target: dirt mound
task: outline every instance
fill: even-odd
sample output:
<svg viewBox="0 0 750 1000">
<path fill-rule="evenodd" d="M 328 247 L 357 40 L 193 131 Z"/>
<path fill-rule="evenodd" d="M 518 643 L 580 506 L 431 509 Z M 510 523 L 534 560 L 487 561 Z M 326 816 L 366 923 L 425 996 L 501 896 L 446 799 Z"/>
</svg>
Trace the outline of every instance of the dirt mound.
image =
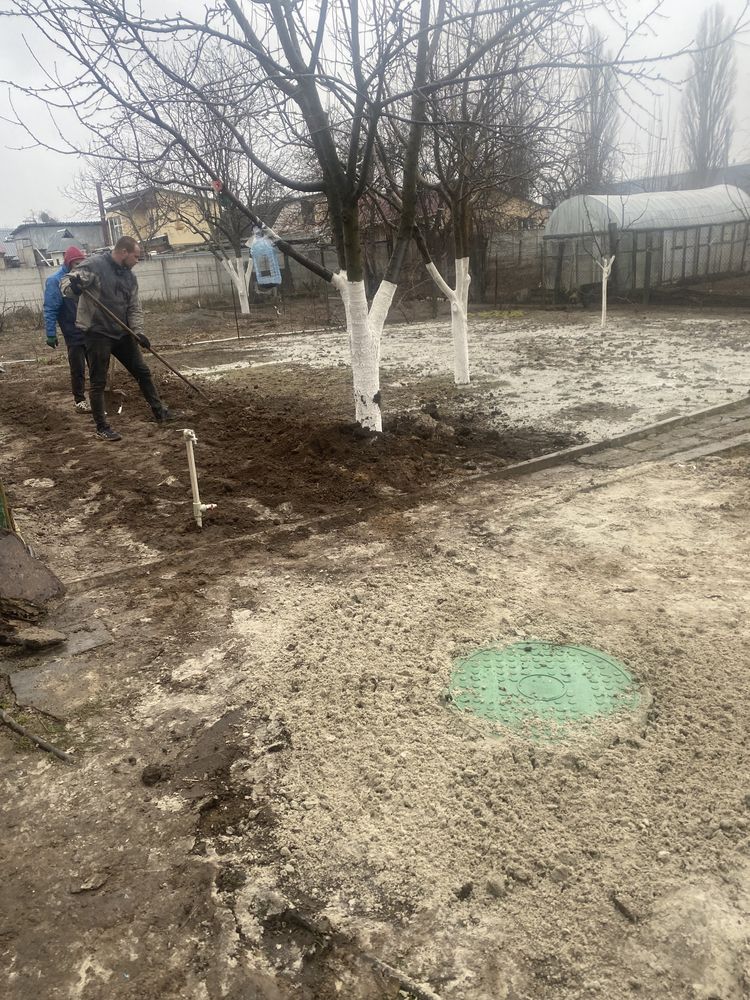
<svg viewBox="0 0 750 1000">
<path fill-rule="evenodd" d="M 347 372 L 332 394 L 315 387 L 315 374 L 286 371 L 286 392 L 278 392 L 279 369 L 264 384 L 263 375 L 253 372 L 253 385 L 210 385 L 210 404 L 198 399 L 170 380 L 168 387 L 170 404 L 184 409 L 184 418 L 166 430 L 155 426 L 135 387 L 122 380 L 128 392 L 123 415 L 111 418 L 125 437 L 114 446 L 95 441 L 90 418 L 71 412 L 64 373 L 57 368 L 43 371 L 43 388 L 32 411 L 28 405 L 28 388 L 20 380 L 8 385 L 0 403 L 0 417 L 28 434 L 32 467 L 39 475 L 54 476 L 55 497 L 60 509 L 75 507 L 84 481 L 97 527 L 125 525 L 134 537 L 166 550 L 181 544 L 180 535 L 196 529 L 190 516 L 188 469 L 180 428 L 190 426 L 199 438 L 196 452 L 202 500 L 218 504 L 206 520 L 206 529 L 218 535 L 335 513 L 357 521 L 364 507 L 371 511 L 399 493 L 405 501 L 423 499 L 426 490 L 481 469 L 499 467 L 577 443 L 579 435 L 508 426 L 500 431 L 488 426 L 479 415 L 451 411 L 447 403 L 431 401 L 388 414 L 382 434 L 374 434 L 345 419 Z M 164 531 L 166 513 L 171 531 Z"/>
</svg>

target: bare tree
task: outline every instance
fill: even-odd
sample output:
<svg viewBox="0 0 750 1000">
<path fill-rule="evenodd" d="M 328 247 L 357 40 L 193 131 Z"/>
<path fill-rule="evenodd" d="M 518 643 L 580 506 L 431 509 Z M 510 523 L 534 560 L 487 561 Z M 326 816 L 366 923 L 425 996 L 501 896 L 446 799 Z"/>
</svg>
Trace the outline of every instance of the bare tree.
<svg viewBox="0 0 750 1000">
<path fill-rule="evenodd" d="M 121 134 L 136 120 L 152 130 L 164 150 L 192 159 L 209 185 L 215 172 L 203 149 L 187 138 L 173 119 L 174 108 L 201 102 L 230 134 L 234 147 L 279 184 L 296 191 L 325 193 L 341 270 L 336 275 L 279 240 L 279 247 L 336 286 L 344 301 L 350 337 L 357 420 L 374 430 L 382 429 L 379 395 L 379 339 L 413 229 L 417 156 L 422 128 L 427 51 L 431 37 L 441 26 L 430 27 L 430 0 L 407 0 L 392 17 L 376 3 L 367 12 L 347 3 L 322 4 L 311 24 L 306 23 L 307 9 L 273 0 L 246 13 L 236 0 L 225 0 L 196 21 L 178 14 L 171 18 L 148 18 L 137 5 L 131 9 L 115 0 L 84 0 L 80 3 L 58 3 L 53 0 L 13 0 L 12 12 L 27 17 L 55 46 L 79 64 L 71 79 L 63 80 L 50 73 L 49 85 L 34 92 L 59 116 L 66 106 L 101 144 L 101 155 L 111 155 L 113 107 Z M 367 184 L 377 128 L 384 111 L 385 79 L 393 63 L 412 67 L 407 87 L 395 100 L 407 103 L 412 124 L 401 184 L 403 202 L 393 255 L 370 310 L 364 292 L 358 206 Z M 265 118 L 256 115 L 251 128 L 222 115 L 221 105 L 193 79 L 204 52 L 213 43 L 228 56 L 218 89 L 230 90 L 239 109 L 248 93 L 262 94 L 268 104 Z M 293 176 L 262 160 L 255 149 L 255 129 L 274 134 L 277 147 L 307 145 L 317 169 L 315 177 Z M 223 195 L 260 225 L 261 221 L 226 184 Z M 134 133 L 135 152 L 147 163 L 152 154 Z M 243 71 L 238 74 L 230 59 L 233 52 Z M 469 57 L 461 70 L 466 73 L 474 63 Z"/>
<path fill-rule="evenodd" d="M 715 171 L 728 165 L 734 130 L 732 104 L 735 86 L 735 70 L 732 29 L 720 4 L 716 4 L 702 14 L 699 25 L 699 35 L 705 46 L 691 54 L 691 73 L 686 86 L 682 107 L 682 132 L 688 168 L 696 174 L 697 184 L 704 185 L 709 184 Z"/>
<path fill-rule="evenodd" d="M 588 65 L 579 71 L 577 84 L 578 102 L 573 124 L 573 154 L 569 163 L 572 169 L 571 193 L 601 193 L 612 180 L 619 155 L 619 131 L 618 84 L 611 53 L 606 50 L 603 34 L 596 28 L 590 27 L 587 45 Z"/>
<path fill-rule="evenodd" d="M 681 162 L 681 155 L 675 133 L 675 124 L 671 118 L 669 105 L 661 95 L 654 102 L 653 110 L 649 116 L 646 132 L 647 141 L 644 171 L 644 191 L 658 191 L 669 190 L 674 185 Z"/>
<path fill-rule="evenodd" d="M 451 306 L 455 382 L 462 385 L 469 382 L 468 321 L 469 288 L 474 278 L 482 279 L 488 246 L 497 218 L 531 192 L 542 168 L 563 151 L 558 139 L 561 123 L 570 117 L 574 99 L 566 96 L 571 71 L 566 66 L 581 58 L 579 9 L 546 5 L 526 14 L 521 30 L 498 31 L 501 25 L 510 25 L 525 5 L 513 3 L 491 11 L 479 0 L 471 0 L 463 6 L 467 16 L 447 26 L 433 49 L 429 69 L 430 80 L 447 80 L 467 49 L 481 50 L 486 39 L 495 37 L 495 45 L 485 48 L 470 77 L 463 76 L 431 93 L 426 103 L 427 127 L 421 159 L 420 186 L 433 197 L 422 198 L 423 213 L 419 221 L 425 239 L 419 244 L 428 273 Z M 384 177 L 391 180 L 398 158 L 396 141 L 381 151 Z M 401 136 L 400 122 L 390 124 L 396 137 Z M 448 272 L 455 274 L 455 287 L 450 286 Z"/>
<path fill-rule="evenodd" d="M 257 89 L 243 80 L 245 65 L 235 51 L 221 52 L 216 42 L 191 38 L 178 49 L 162 55 L 167 72 L 159 74 L 151 64 L 142 68 L 151 104 L 159 106 L 159 119 L 181 138 L 176 142 L 164 142 L 164 128 L 155 128 L 153 120 L 116 105 L 109 124 L 98 128 L 89 151 L 89 168 L 75 187 L 86 201 L 97 181 L 109 193 L 111 206 L 128 221 L 132 235 L 147 244 L 168 224 L 177 223 L 214 254 L 233 282 L 243 314 L 249 313 L 248 284 L 251 262 L 241 254 L 254 226 L 245 207 L 266 204 L 278 197 L 278 185 L 237 147 L 233 132 L 254 130 L 256 148 L 262 144 L 262 132 L 254 123 L 268 111 L 259 101 Z M 191 86 L 203 95 L 203 100 L 184 100 L 174 80 L 189 72 Z M 201 154 L 202 165 L 183 153 L 185 142 Z M 273 158 L 266 142 L 267 163 Z"/>
</svg>

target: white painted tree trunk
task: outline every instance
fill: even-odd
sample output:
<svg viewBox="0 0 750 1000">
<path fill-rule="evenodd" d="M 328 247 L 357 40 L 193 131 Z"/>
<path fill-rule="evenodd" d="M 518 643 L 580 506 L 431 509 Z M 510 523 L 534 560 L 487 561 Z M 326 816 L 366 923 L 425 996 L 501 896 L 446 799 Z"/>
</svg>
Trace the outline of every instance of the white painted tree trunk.
<svg viewBox="0 0 750 1000">
<path fill-rule="evenodd" d="M 604 257 L 601 263 L 597 261 L 602 273 L 602 301 L 601 324 L 602 329 L 606 328 L 607 314 L 607 305 L 608 283 L 615 257 L 614 255 L 610 257 Z"/>
<path fill-rule="evenodd" d="M 349 282 L 343 272 L 334 275 L 333 283 L 341 296 L 345 309 L 349 337 L 356 420 L 364 427 L 377 432 L 382 431 L 382 413 L 380 403 L 380 388 L 379 373 L 381 336 L 385 320 L 396 290 L 397 285 L 382 280 L 368 314 L 364 282 Z"/>
<path fill-rule="evenodd" d="M 468 295 L 471 278 L 469 271 L 469 258 L 461 258 L 455 260 L 456 280 L 456 289 L 451 289 L 441 275 L 434 263 L 427 264 L 427 269 L 435 282 L 451 303 L 451 322 L 454 351 L 454 380 L 457 385 L 470 384 L 468 349 Z"/>
<path fill-rule="evenodd" d="M 242 314 L 249 314 L 250 310 L 248 292 L 248 283 L 251 261 L 245 262 L 241 257 L 237 257 L 233 260 L 229 260 L 221 257 L 221 264 L 229 275 L 237 291 L 240 304 L 240 309 Z"/>
</svg>

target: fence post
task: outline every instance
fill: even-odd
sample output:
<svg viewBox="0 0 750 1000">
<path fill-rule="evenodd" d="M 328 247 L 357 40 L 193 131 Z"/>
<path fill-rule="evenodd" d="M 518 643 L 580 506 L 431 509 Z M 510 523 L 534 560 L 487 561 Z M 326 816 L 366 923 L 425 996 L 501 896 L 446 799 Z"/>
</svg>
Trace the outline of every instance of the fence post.
<svg viewBox="0 0 750 1000">
<path fill-rule="evenodd" d="M 214 266 L 216 277 L 216 290 L 217 298 L 220 298 L 222 293 L 221 285 L 222 279 L 222 272 L 220 268 L 218 259 L 214 256 Z"/>
<path fill-rule="evenodd" d="M 556 266 L 553 303 L 558 304 L 560 299 L 560 295 L 562 283 L 562 276 L 564 259 L 565 245 L 565 241 L 561 240 L 558 245 L 558 252 Z"/>
<path fill-rule="evenodd" d="M 618 228 L 616 223 L 612 222 L 608 224 L 608 256 L 617 258 L 617 249 L 619 240 L 618 233 Z M 611 287 L 614 292 L 618 291 L 619 283 L 619 269 L 617 259 L 616 259 L 611 271 L 610 278 Z"/>
<path fill-rule="evenodd" d="M 163 286 L 163 297 L 165 300 L 169 300 L 169 290 L 167 281 L 166 270 L 166 261 L 164 257 L 161 257 L 162 282 Z"/>
<path fill-rule="evenodd" d="M 652 261 L 653 244 L 652 239 L 652 232 L 646 234 L 646 243 L 644 265 L 644 276 L 643 303 L 646 307 L 650 300 Z"/>
</svg>

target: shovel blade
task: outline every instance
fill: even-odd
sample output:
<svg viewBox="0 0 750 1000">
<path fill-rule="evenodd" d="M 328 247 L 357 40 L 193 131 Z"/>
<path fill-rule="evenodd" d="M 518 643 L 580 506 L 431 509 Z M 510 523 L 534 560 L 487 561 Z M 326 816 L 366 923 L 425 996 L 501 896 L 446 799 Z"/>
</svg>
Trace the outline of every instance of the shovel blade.
<svg viewBox="0 0 750 1000">
<path fill-rule="evenodd" d="M 123 390 L 105 389 L 104 396 L 105 410 L 109 413 L 114 413 L 118 414 L 122 412 L 124 402 L 126 398 L 126 394 Z"/>
</svg>

